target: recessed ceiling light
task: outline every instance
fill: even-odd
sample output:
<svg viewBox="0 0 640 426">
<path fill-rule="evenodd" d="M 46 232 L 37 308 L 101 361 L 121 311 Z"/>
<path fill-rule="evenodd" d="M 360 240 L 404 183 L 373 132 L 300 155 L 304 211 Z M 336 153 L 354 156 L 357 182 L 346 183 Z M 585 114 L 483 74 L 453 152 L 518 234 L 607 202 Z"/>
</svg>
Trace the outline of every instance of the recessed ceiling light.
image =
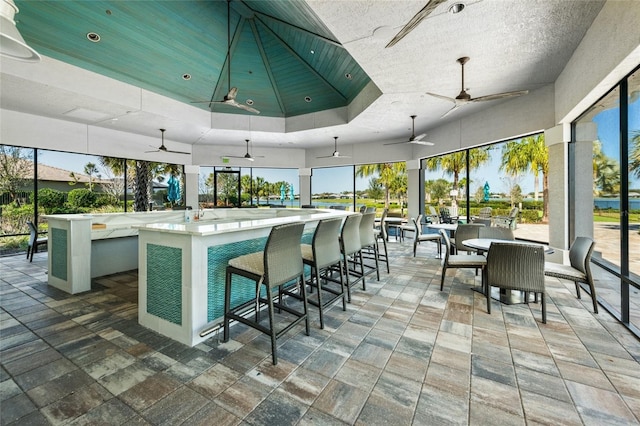
<svg viewBox="0 0 640 426">
<path fill-rule="evenodd" d="M 112 15 L 112 11 L 109 9 L 108 9 L 105 11 L 107 15 Z"/>
<path fill-rule="evenodd" d="M 304 102 L 311 102 L 312 100 L 312 98 L 308 96 L 305 96 L 304 100 L 306 101 Z"/>
<path fill-rule="evenodd" d="M 186 73 L 182 75 L 182 79 L 185 80 L 189 80 L 191 79 L 191 75 L 187 73 Z"/>
<path fill-rule="evenodd" d="M 86 36 L 89 41 L 96 43 L 100 41 L 101 39 L 100 35 L 94 32 L 88 32 Z"/>
<path fill-rule="evenodd" d="M 448 11 L 453 14 L 456 14 L 462 11 L 465 7 L 466 6 L 462 3 L 458 3 L 460 2 L 452 4 L 449 8 Z"/>
<path fill-rule="evenodd" d="M 254 103 L 255 102 L 251 99 L 247 99 L 246 102 L 247 105 L 252 106 Z"/>
<path fill-rule="evenodd" d="M 313 49 L 311 50 L 310 51 L 311 54 L 315 54 L 315 52 Z"/>
<path fill-rule="evenodd" d="M 352 76 L 350 73 L 346 73 L 345 76 L 345 78 L 349 79 L 347 80 L 352 80 L 353 77 Z"/>
</svg>

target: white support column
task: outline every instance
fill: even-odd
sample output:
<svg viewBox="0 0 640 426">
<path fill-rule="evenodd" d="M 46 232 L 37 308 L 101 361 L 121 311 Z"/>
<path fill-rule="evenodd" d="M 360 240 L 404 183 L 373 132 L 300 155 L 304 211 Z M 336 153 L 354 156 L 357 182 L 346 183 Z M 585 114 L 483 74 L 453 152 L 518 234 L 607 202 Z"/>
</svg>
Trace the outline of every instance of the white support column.
<svg viewBox="0 0 640 426">
<path fill-rule="evenodd" d="M 576 125 L 575 158 L 575 196 L 572 228 L 574 236 L 585 236 L 593 238 L 593 211 L 594 207 L 593 184 L 593 172 L 592 168 L 593 160 L 593 142 L 598 139 L 597 124 L 593 122 L 588 122 Z"/>
<path fill-rule="evenodd" d="M 407 178 L 407 188 L 408 210 L 408 217 L 412 217 L 417 218 L 420 213 L 420 160 L 406 160 Z"/>
<path fill-rule="evenodd" d="M 564 134 L 563 125 L 559 125 L 552 128 L 545 130 L 544 134 L 549 156 L 548 196 L 549 216 L 549 242 L 551 246 L 560 249 L 568 249 L 568 185 L 567 162 L 567 141 Z"/>
<path fill-rule="evenodd" d="M 185 173 L 185 202 L 187 206 L 191 206 L 195 210 L 197 210 L 199 205 L 199 172 L 200 167 L 196 165 L 184 165 Z"/>
<path fill-rule="evenodd" d="M 299 174 L 299 181 L 298 185 L 299 191 L 300 206 L 312 204 L 311 199 L 311 184 L 312 168 L 298 168 Z"/>
</svg>

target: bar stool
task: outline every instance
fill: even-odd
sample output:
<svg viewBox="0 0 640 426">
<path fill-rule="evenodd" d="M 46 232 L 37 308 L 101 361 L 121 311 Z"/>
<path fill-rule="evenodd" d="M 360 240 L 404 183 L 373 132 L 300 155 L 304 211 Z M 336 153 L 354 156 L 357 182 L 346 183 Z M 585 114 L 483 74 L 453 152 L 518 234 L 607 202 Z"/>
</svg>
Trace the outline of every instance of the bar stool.
<svg viewBox="0 0 640 426">
<path fill-rule="evenodd" d="M 379 256 L 377 243 L 374 229 L 375 219 L 375 213 L 366 213 L 362 215 L 359 227 L 360 245 L 361 249 L 360 254 L 363 258 L 363 263 L 362 261 L 363 268 L 367 268 L 367 272 L 362 272 L 367 275 L 376 271 L 377 280 L 380 281 L 379 264 Z M 364 263 L 364 258 L 374 260 L 374 266 L 369 263 Z M 367 256 L 364 255 L 366 250 Z"/>
<path fill-rule="evenodd" d="M 374 226 L 374 230 L 376 241 L 376 246 L 381 239 L 383 244 L 384 253 L 381 253 L 378 247 L 378 253 L 379 261 L 386 263 L 387 273 L 390 273 L 387 246 L 387 234 L 386 229 L 384 224 L 387 216 L 387 209 L 384 209 L 380 221 L 379 227 Z"/>
<path fill-rule="evenodd" d="M 359 232 L 359 226 L 362 218 L 362 214 L 354 214 L 346 217 L 341 230 L 340 239 L 340 247 L 345 267 L 346 273 L 347 301 L 351 303 L 351 287 L 355 285 L 358 281 L 362 281 L 363 290 L 366 290 L 364 271 L 361 254 L 361 248 Z M 353 281 L 350 281 L 351 274 L 357 278 Z M 359 273 L 356 268 L 359 263 L 360 269 Z"/>
<path fill-rule="evenodd" d="M 305 321 L 306 332 L 309 336 L 309 325 L 306 292 L 304 281 L 304 271 L 300 243 L 305 223 L 299 222 L 273 226 L 263 251 L 243 255 L 229 260 L 226 270 L 225 291 L 224 335 L 223 341 L 227 342 L 229 338 L 229 320 L 235 320 L 256 329 L 270 336 L 271 340 L 273 365 L 277 365 L 277 355 L 276 340 L 303 320 Z M 249 300 L 231 308 L 231 292 L 233 275 L 238 275 L 255 281 L 255 296 Z M 284 304 L 282 298 L 282 293 L 289 294 L 291 291 L 281 287 L 295 279 L 299 285 L 303 311 L 298 311 Z M 275 329 L 274 307 L 293 315 L 295 319 L 279 331 Z M 259 310 L 266 305 L 268 307 L 269 319 L 268 327 L 260 324 Z M 274 303 L 274 298 L 272 292 L 273 288 L 278 288 L 278 301 Z M 255 321 L 246 314 L 255 309 Z M 261 285 L 266 286 L 266 299 L 261 293 Z"/>
<path fill-rule="evenodd" d="M 320 328 L 324 329 L 323 309 L 342 297 L 342 311 L 346 310 L 346 296 L 343 269 L 343 264 L 338 236 L 342 222 L 342 218 L 320 220 L 313 235 L 312 244 L 301 244 L 303 262 L 311 267 L 311 275 L 307 283 L 311 287 L 317 289 L 317 301 L 309 298 L 308 302 L 319 308 Z M 332 276 L 332 266 L 336 266 L 339 273 L 339 281 Z M 330 293 L 332 297 L 323 301 L 323 291 Z M 339 284 L 339 286 L 326 286 L 330 283 Z"/>
</svg>

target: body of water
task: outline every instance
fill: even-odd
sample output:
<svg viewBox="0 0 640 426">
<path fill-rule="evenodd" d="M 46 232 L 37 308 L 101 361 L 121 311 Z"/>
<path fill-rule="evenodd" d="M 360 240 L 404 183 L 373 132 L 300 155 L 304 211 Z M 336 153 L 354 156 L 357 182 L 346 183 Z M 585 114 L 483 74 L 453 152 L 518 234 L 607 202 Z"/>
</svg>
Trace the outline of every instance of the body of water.
<svg viewBox="0 0 640 426">
<path fill-rule="evenodd" d="M 598 209 L 605 210 L 607 209 L 618 210 L 620 209 L 620 200 L 617 198 L 594 198 L 594 207 Z M 630 210 L 640 210 L 640 199 L 634 198 L 629 200 L 629 206 Z"/>
</svg>

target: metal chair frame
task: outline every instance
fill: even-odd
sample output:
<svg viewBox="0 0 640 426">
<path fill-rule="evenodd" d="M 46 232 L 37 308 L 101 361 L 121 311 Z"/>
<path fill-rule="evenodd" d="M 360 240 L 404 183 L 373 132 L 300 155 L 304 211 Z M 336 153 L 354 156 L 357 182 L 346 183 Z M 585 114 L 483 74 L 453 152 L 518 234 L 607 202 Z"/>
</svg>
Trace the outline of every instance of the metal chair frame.
<svg viewBox="0 0 640 426">
<path fill-rule="evenodd" d="M 263 251 L 248 254 L 231 259 L 226 269 L 225 290 L 225 309 L 223 329 L 224 333 L 223 339 L 226 343 L 229 338 L 229 324 L 231 320 L 240 322 L 270 336 L 271 340 L 273 365 L 277 365 L 277 339 L 304 320 L 306 332 L 309 336 L 309 324 L 306 291 L 304 283 L 304 272 L 300 242 L 304 228 L 304 223 L 298 222 L 275 226 L 272 228 Z M 255 281 L 255 297 L 235 307 L 231 307 L 232 275 L 239 275 Z M 282 288 L 295 279 L 304 310 L 297 311 L 283 302 L 282 294 L 294 294 L 291 290 Z M 279 330 L 275 329 L 274 307 L 293 315 L 295 319 Z M 267 327 L 260 323 L 260 311 L 265 305 L 268 309 L 269 320 Z M 278 288 L 278 301 L 274 302 L 273 288 Z M 261 297 L 261 285 L 266 286 L 266 297 Z M 255 310 L 254 321 L 248 314 Z"/>
</svg>

